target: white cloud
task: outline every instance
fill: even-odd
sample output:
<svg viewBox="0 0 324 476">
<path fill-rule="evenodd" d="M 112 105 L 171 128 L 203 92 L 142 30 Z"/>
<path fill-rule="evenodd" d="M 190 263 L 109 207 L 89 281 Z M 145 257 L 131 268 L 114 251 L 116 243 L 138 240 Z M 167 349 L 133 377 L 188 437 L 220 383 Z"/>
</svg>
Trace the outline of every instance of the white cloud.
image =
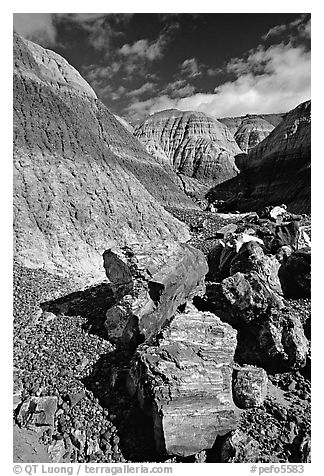
<svg viewBox="0 0 324 476">
<path fill-rule="evenodd" d="M 195 91 L 196 89 L 193 85 L 189 84 L 184 79 L 180 79 L 173 82 L 167 84 L 167 86 L 159 93 L 162 95 L 168 95 L 172 98 L 178 98 L 192 95 Z"/>
<path fill-rule="evenodd" d="M 287 32 L 291 32 L 291 39 L 297 34 L 299 37 L 310 38 L 311 34 L 311 20 L 308 15 L 304 14 L 298 18 L 288 24 L 277 25 L 270 29 L 262 38 L 266 40 L 271 37 L 277 36 Z"/>
<path fill-rule="evenodd" d="M 238 77 L 215 88 L 215 92 L 210 94 L 199 93 L 178 99 L 165 94 L 141 102 L 139 101 L 129 107 L 128 112 L 132 118 L 138 120 L 152 113 L 165 109 L 176 108 L 182 110 L 194 110 L 201 111 L 216 117 L 243 115 L 250 113 L 271 113 L 288 111 L 300 103 L 310 98 L 310 60 L 310 52 L 301 46 L 294 46 L 290 43 L 275 45 L 268 48 L 261 47 L 249 52 L 247 58 L 238 58 L 231 60 L 227 66 L 228 70 L 237 73 Z"/>
<path fill-rule="evenodd" d="M 181 64 L 180 71 L 181 74 L 189 77 L 190 78 L 194 78 L 201 75 L 202 74 L 199 68 L 197 60 L 194 58 L 189 58 L 191 59 L 187 59 Z"/>
<path fill-rule="evenodd" d="M 156 90 L 156 86 L 155 84 L 151 82 L 146 82 L 148 83 L 144 83 L 140 88 L 127 92 L 127 96 L 132 97 L 136 97 L 140 96 L 149 92 L 152 92 Z"/>
<path fill-rule="evenodd" d="M 50 46 L 55 44 L 56 40 L 56 29 L 53 22 L 53 14 L 49 13 L 13 13 L 13 20 L 14 30 L 23 37 L 37 42 L 43 46 Z"/>
<path fill-rule="evenodd" d="M 140 57 L 145 58 L 150 61 L 152 61 L 162 56 L 162 45 L 160 41 L 153 42 L 149 43 L 147 39 L 141 39 L 134 43 L 133 45 L 125 44 L 120 48 L 119 53 L 125 56 L 129 56 L 131 55 Z"/>
</svg>

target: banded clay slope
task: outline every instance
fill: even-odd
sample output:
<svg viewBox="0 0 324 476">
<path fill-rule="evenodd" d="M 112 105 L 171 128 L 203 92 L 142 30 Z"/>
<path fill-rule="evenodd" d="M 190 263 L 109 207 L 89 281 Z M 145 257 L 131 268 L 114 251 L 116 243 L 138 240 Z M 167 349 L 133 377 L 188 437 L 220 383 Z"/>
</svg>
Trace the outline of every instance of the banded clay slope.
<svg viewBox="0 0 324 476">
<path fill-rule="evenodd" d="M 257 209 L 267 205 L 287 204 L 290 211 L 298 213 L 310 213 L 311 207 L 311 101 L 306 101 L 288 113 L 280 124 L 261 142 L 246 155 L 240 157 L 239 165 L 241 172 L 237 179 L 231 180 L 211 190 L 208 197 L 213 200 L 227 194 L 234 196 L 239 194 L 240 198 L 237 206 L 242 210 Z"/>
<path fill-rule="evenodd" d="M 201 183 L 210 184 L 217 184 L 237 175 L 238 170 L 235 164 L 235 155 L 242 153 L 229 130 L 223 124 L 201 112 L 182 111 L 170 109 L 152 115 L 134 129 L 134 134 L 145 146 L 148 152 L 159 160 L 164 160 L 165 164 L 170 164 L 178 173 L 197 180 Z M 189 182 L 185 179 L 185 184 Z"/>
<path fill-rule="evenodd" d="M 249 117 L 243 121 L 234 136 L 237 143 L 241 150 L 245 153 L 249 152 L 253 148 L 259 143 L 267 137 L 274 128 L 274 126 L 265 120 L 259 117 Z"/>
<path fill-rule="evenodd" d="M 93 282 L 104 278 L 102 254 L 109 246 L 113 240 L 119 244 L 155 238 L 187 240 L 189 236 L 187 228 L 165 211 L 161 205 L 179 204 L 183 207 L 193 207 L 192 201 L 177 187 L 178 179 L 170 166 L 168 171 L 147 154 L 141 144 L 125 129 L 96 97 L 95 93 L 75 69 L 57 54 L 14 35 L 14 210 L 15 256 L 20 265 L 34 268 L 41 267 L 51 272 L 66 274 L 72 273 L 75 279 L 85 282 Z"/>
<path fill-rule="evenodd" d="M 248 120 L 258 119 L 262 119 L 266 121 L 275 127 L 281 122 L 285 115 L 285 113 L 280 113 L 276 114 L 248 114 L 244 116 L 230 117 L 218 118 L 218 121 L 226 125 L 229 129 L 234 137 L 240 127 L 242 123 Z"/>
</svg>

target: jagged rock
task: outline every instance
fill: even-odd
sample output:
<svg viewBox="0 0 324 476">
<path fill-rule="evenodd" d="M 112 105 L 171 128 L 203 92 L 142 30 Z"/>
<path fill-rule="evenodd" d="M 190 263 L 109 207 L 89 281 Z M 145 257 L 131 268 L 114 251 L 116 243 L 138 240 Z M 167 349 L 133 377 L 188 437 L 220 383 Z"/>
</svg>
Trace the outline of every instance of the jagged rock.
<svg viewBox="0 0 324 476">
<path fill-rule="evenodd" d="M 307 232 L 307 231 L 311 231 L 311 227 L 309 226 L 301 226 L 299 229 L 298 244 L 297 248 L 299 249 L 306 248 L 311 248 L 311 241 L 310 237 Z"/>
<path fill-rule="evenodd" d="M 68 63 L 58 55 L 14 34 L 14 213 L 15 257 L 20 264 L 68 276 L 85 285 L 104 279 L 101 257 L 111 241 L 125 244 L 143 239 L 172 238 L 184 241 L 190 239 L 187 227 L 168 214 L 161 205 L 198 208 L 181 190 L 181 182 L 170 165 L 160 163 L 148 154 L 140 142 L 126 130 L 96 97 L 92 89 Z"/>
<path fill-rule="evenodd" d="M 275 235 L 274 239 L 272 243 L 272 253 L 276 253 L 280 247 L 285 246 L 290 246 L 294 250 L 296 250 L 298 246 L 299 230 L 299 226 L 297 221 L 293 221 L 288 223 L 283 223 L 276 226 Z"/>
<path fill-rule="evenodd" d="M 300 448 L 299 448 L 301 456 L 301 462 L 304 463 L 311 463 L 311 440 L 309 436 L 305 436 L 300 444 Z"/>
<path fill-rule="evenodd" d="M 54 417 L 57 407 L 57 396 L 47 396 L 45 397 L 33 397 L 23 402 L 20 408 L 17 420 L 21 426 L 26 426 L 27 424 L 29 428 L 38 429 L 45 429 L 49 427 L 53 428 L 54 424 Z"/>
<path fill-rule="evenodd" d="M 279 277 L 285 297 L 304 298 L 311 297 L 311 252 L 310 248 L 303 248 L 292 253 L 288 258 L 286 262 L 281 265 L 279 272 Z"/>
<path fill-rule="evenodd" d="M 219 240 L 209 252 L 207 257 L 209 268 L 209 279 L 218 281 L 230 275 L 230 269 L 232 261 L 236 258 L 244 243 L 255 243 L 263 244 L 262 240 L 254 236 L 249 235 L 245 233 L 235 234 L 229 233 L 224 240 Z"/>
<path fill-rule="evenodd" d="M 267 393 L 267 387 L 268 379 L 267 374 L 263 368 L 252 366 L 244 366 L 244 367 L 233 372 L 233 398 L 235 403 L 238 407 L 246 409 L 261 405 L 262 404 Z"/>
<path fill-rule="evenodd" d="M 164 160 L 166 164 L 171 164 L 176 171 L 186 176 L 192 177 L 202 182 L 220 183 L 234 176 L 238 173 L 234 157 L 241 152 L 232 135 L 226 127 L 215 119 L 201 112 L 188 111 L 184 112 L 173 109 L 153 114 L 141 124 L 135 128 L 134 134 L 145 146 L 149 153 L 153 155 L 159 160 Z"/>
<path fill-rule="evenodd" d="M 138 243 L 122 249 L 108 250 L 104 253 L 104 264 L 107 276 L 111 283 L 113 291 L 118 303 L 107 311 L 105 325 L 109 338 L 123 343 L 130 342 L 139 334 L 147 338 L 155 332 L 169 319 L 174 315 L 178 307 L 190 300 L 195 296 L 203 294 L 205 290 L 204 277 L 208 270 L 207 263 L 203 253 L 189 245 L 172 242 L 154 241 Z"/>
<path fill-rule="evenodd" d="M 259 461 L 260 449 L 259 443 L 253 438 L 241 430 L 237 429 L 226 437 L 222 445 L 221 452 L 221 462 L 232 463 L 236 462 L 241 463 L 253 463 Z"/>
<path fill-rule="evenodd" d="M 233 358 L 236 346 L 236 331 L 210 312 L 200 312 L 191 306 L 185 312 L 176 315 L 169 325 L 163 328 L 152 345 L 142 344 L 137 350 L 132 362 L 128 387 L 132 394 L 136 394 L 141 406 L 153 416 L 155 441 L 157 449 L 161 454 L 188 456 L 212 447 L 217 435 L 223 435 L 236 427 L 235 408 L 232 400 L 231 383 Z"/>
<path fill-rule="evenodd" d="M 306 101 L 288 113 L 280 123 L 266 138 L 244 156 L 240 156 L 239 164 L 240 174 L 224 183 L 218 185 L 208 192 L 207 198 L 211 203 L 217 199 L 232 199 L 240 195 L 239 205 L 241 211 L 258 210 L 267 205 L 287 204 L 288 210 L 295 213 L 310 213 L 311 195 L 310 166 L 311 150 L 311 101 Z"/>
<path fill-rule="evenodd" d="M 248 118 L 244 119 L 238 129 L 235 133 L 234 137 L 238 145 L 243 152 L 246 153 L 267 137 L 274 128 L 274 126 L 265 120 L 259 117 L 253 117 L 249 116 Z"/>
<path fill-rule="evenodd" d="M 276 258 L 272 256 L 265 255 L 259 243 L 254 241 L 250 241 L 243 244 L 236 256 L 232 260 L 230 266 L 230 275 L 233 275 L 238 272 L 247 273 L 254 271 L 259 274 L 263 281 L 265 281 L 270 288 L 272 290 L 279 294 L 283 294 L 278 276 L 278 272 L 280 265 Z"/>
<path fill-rule="evenodd" d="M 238 272 L 222 281 L 221 285 L 222 293 L 229 306 L 234 318 L 238 320 L 242 320 L 248 322 L 252 321 L 262 314 L 273 308 L 280 309 L 284 307 L 284 303 L 282 297 L 272 290 L 268 283 L 264 282 L 261 276 L 257 272 L 253 271 L 247 274 Z"/>
<path fill-rule="evenodd" d="M 281 313 L 272 313 L 270 317 L 263 323 L 258 336 L 260 347 L 264 355 L 264 360 L 269 359 L 268 363 L 271 361 L 287 368 L 300 368 L 305 366 L 309 349 L 309 345 L 304 333 L 303 327 L 299 319 L 294 316 Z"/>
<path fill-rule="evenodd" d="M 273 307 L 279 309 L 284 307 L 280 282 L 278 276 L 278 272 L 280 264 L 274 257 L 265 255 L 260 245 L 253 240 L 242 245 L 239 251 L 231 260 L 229 268 L 229 272 L 230 276 L 222 281 L 221 286 L 223 295 L 237 316 L 247 322 Z"/>
<path fill-rule="evenodd" d="M 293 252 L 292 248 L 289 246 L 283 246 L 279 248 L 276 254 L 276 258 L 279 263 L 281 264 L 286 263 L 286 262 L 288 258 Z"/>
</svg>

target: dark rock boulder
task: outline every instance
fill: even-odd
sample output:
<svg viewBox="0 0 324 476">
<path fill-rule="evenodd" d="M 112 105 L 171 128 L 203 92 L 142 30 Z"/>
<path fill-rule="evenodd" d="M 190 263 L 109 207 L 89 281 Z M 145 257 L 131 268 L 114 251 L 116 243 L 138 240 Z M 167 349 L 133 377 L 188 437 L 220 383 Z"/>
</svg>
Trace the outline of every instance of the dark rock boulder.
<svg viewBox="0 0 324 476">
<path fill-rule="evenodd" d="M 104 254 L 104 264 L 107 276 L 111 283 L 117 303 L 107 311 L 105 325 L 110 339 L 122 343 L 129 343 L 141 335 L 142 339 L 152 336 L 169 319 L 173 317 L 178 307 L 189 301 L 195 296 L 205 294 L 204 277 L 208 270 L 206 260 L 202 252 L 187 244 L 162 241 L 151 241 L 138 243 L 119 249 L 107 250 Z"/>
<path fill-rule="evenodd" d="M 285 246 L 290 246 L 294 250 L 296 250 L 298 246 L 299 230 L 299 226 L 297 221 L 292 221 L 287 223 L 283 223 L 276 226 L 274 239 L 272 243 L 272 253 L 276 253 L 280 247 Z"/>
<path fill-rule="evenodd" d="M 233 358 L 236 346 L 236 331 L 213 314 L 199 311 L 193 307 L 189 307 L 182 314 L 177 314 L 171 322 L 158 333 L 152 345 L 143 344 L 139 346 L 133 358 L 129 381 L 129 389 L 132 394 L 137 396 L 141 406 L 153 417 L 155 444 L 160 454 L 188 456 L 212 447 L 217 435 L 223 435 L 235 428 L 237 423 L 231 388 Z"/>
<path fill-rule="evenodd" d="M 251 322 L 261 315 L 273 308 L 280 309 L 284 307 L 284 303 L 282 297 L 268 285 L 257 272 L 253 271 L 247 274 L 238 272 L 222 281 L 221 285 L 222 293 L 229 307 L 229 311 L 232 315 L 234 320 L 238 322 L 242 320 L 246 322 Z"/>
<path fill-rule="evenodd" d="M 268 379 L 267 374 L 263 368 L 252 366 L 245 366 L 241 368 L 233 370 L 233 395 L 234 403 L 240 408 L 246 409 L 261 405 L 266 397 Z"/>
<path fill-rule="evenodd" d="M 286 297 L 299 298 L 307 298 L 311 297 L 311 248 L 303 248 L 292 253 L 284 264 L 280 267 L 279 276 L 284 294 Z"/>
<path fill-rule="evenodd" d="M 260 245 L 257 242 L 251 241 L 242 245 L 239 251 L 232 259 L 230 265 L 230 276 L 221 282 L 221 287 L 223 295 L 231 308 L 231 312 L 238 318 L 248 322 L 272 308 L 283 308 L 284 304 L 281 296 L 282 292 L 278 275 L 280 264 L 274 257 L 265 255 Z"/>
<path fill-rule="evenodd" d="M 263 357 L 263 362 L 271 363 L 279 369 L 282 368 L 288 369 L 301 368 L 305 366 L 309 350 L 309 343 L 305 336 L 302 324 L 298 318 L 289 314 L 273 312 L 270 317 L 263 322 L 258 331 L 258 340 Z"/>
<path fill-rule="evenodd" d="M 228 463 L 250 463 L 259 462 L 259 460 L 261 449 L 258 442 L 253 438 L 241 430 L 237 429 L 226 436 L 222 444 L 220 458 L 221 456 L 221 462 Z"/>
</svg>

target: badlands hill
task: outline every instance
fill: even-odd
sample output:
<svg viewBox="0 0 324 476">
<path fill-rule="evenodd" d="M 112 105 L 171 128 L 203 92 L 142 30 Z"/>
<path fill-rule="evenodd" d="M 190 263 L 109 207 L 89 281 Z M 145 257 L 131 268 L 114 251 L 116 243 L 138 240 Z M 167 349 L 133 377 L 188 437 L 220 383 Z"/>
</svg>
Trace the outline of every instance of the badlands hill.
<svg viewBox="0 0 324 476">
<path fill-rule="evenodd" d="M 134 134 L 145 146 L 148 152 L 158 159 L 170 165 L 185 178 L 189 177 L 195 179 L 202 183 L 216 184 L 221 183 L 237 175 L 238 170 L 235 164 L 235 156 L 241 152 L 232 135 L 226 126 L 214 119 L 201 112 L 188 111 L 184 112 L 174 109 L 170 109 L 153 114 L 135 128 Z"/>
<path fill-rule="evenodd" d="M 218 121 L 226 125 L 234 136 L 237 131 L 243 122 L 247 122 L 256 119 L 261 119 L 266 121 L 275 127 L 280 123 L 285 115 L 285 112 L 280 114 L 248 114 L 244 116 L 230 117 L 218 118 Z"/>
<path fill-rule="evenodd" d="M 239 157 L 238 164 L 241 172 L 238 177 L 215 188 L 209 192 L 209 199 L 213 200 L 228 195 L 239 197 L 240 209 L 256 209 L 266 205 L 286 203 L 291 211 L 299 213 L 310 213 L 311 201 L 311 179 L 310 175 L 311 161 L 311 101 L 306 101 L 288 113 L 275 129 L 261 142 L 247 154 Z"/>
<path fill-rule="evenodd" d="M 158 161 L 147 154 L 143 146 L 129 133 L 97 98 L 93 90 L 73 67 L 57 54 L 22 38 L 14 34 L 14 213 L 15 259 L 22 265 L 63 274 L 72 273 L 74 278 L 86 282 L 104 278 L 102 254 L 113 242 L 123 243 L 156 238 L 176 238 L 184 241 L 188 239 L 187 227 L 168 214 L 162 206 L 179 204 L 183 207 L 194 208 L 193 204 L 180 188 L 180 180 L 169 165 Z"/>
<path fill-rule="evenodd" d="M 259 143 L 267 137 L 274 128 L 274 126 L 265 120 L 259 117 L 249 118 L 243 121 L 235 133 L 234 137 L 238 145 L 243 152 L 247 153 Z"/>
</svg>

